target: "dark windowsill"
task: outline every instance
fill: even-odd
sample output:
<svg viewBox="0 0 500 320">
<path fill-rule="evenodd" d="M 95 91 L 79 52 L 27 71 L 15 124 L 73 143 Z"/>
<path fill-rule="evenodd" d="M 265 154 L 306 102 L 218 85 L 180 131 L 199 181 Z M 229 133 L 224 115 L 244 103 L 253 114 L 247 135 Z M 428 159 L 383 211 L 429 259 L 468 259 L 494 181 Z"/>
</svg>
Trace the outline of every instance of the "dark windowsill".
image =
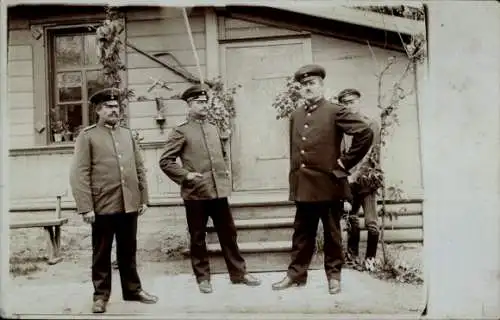
<svg viewBox="0 0 500 320">
<path fill-rule="evenodd" d="M 9 157 L 30 156 L 44 155 L 65 154 L 72 154 L 74 149 L 74 143 L 70 142 L 66 143 L 55 143 L 48 145 L 37 146 L 17 148 L 11 148 L 9 151 Z M 141 142 L 140 144 L 142 149 L 154 149 L 163 148 L 165 141 L 149 141 L 147 142 Z"/>
</svg>

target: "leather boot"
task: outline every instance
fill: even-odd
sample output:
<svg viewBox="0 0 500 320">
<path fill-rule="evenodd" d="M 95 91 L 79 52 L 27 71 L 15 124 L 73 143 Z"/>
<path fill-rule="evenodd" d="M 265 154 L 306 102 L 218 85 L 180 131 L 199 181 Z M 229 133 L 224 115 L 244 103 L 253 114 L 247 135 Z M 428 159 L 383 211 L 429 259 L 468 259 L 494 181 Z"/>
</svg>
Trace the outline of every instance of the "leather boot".
<svg viewBox="0 0 500 320">
<path fill-rule="evenodd" d="M 379 235 L 378 233 L 370 232 L 368 232 L 367 237 L 367 245 L 366 254 L 365 258 L 367 259 L 376 257 L 377 249 L 378 245 Z"/>
</svg>

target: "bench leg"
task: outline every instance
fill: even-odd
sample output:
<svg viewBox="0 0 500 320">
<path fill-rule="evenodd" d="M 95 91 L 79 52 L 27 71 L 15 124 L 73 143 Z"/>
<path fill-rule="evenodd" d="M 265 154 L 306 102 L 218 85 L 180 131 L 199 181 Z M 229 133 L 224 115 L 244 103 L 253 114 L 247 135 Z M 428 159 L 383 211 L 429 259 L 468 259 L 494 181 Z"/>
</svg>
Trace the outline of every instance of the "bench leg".
<svg viewBox="0 0 500 320">
<path fill-rule="evenodd" d="M 45 230 L 47 235 L 48 253 L 49 253 L 48 262 L 49 265 L 53 265 L 58 263 L 62 261 L 62 257 L 60 255 L 60 240 L 61 228 L 60 226 L 57 226 L 53 227 L 44 227 Z"/>
</svg>

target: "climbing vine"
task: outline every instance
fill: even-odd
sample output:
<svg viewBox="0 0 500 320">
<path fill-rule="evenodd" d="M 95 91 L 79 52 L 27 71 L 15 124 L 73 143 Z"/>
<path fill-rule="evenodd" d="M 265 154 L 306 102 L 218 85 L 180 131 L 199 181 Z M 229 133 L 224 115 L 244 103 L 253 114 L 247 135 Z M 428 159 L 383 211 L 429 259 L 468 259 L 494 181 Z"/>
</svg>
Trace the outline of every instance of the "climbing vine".
<svg viewBox="0 0 500 320">
<path fill-rule="evenodd" d="M 135 95 L 134 91 L 123 86 L 121 74 L 126 68 L 120 57 L 124 50 L 124 44 L 120 37 L 120 35 L 124 29 L 123 21 L 121 16 L 116 7 L 107 6 L 105 9 L 106 17 L 102 25 L 97 28 L 96 33 L 98 55 L 105 81 L 109 86 L 120 89 L 122 98 L 121 113 L 122 117 L 121 122 L 126 123 L 127 121 L 126 102 Z"/>
</svg>

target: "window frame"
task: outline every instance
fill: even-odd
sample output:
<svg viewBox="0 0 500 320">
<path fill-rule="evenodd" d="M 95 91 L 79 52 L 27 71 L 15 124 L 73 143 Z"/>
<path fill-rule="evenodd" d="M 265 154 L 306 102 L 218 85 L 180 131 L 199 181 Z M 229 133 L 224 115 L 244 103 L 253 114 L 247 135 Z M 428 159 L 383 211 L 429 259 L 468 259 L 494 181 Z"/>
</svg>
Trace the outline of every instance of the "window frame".
<svg viewBox="0 0 500 320">
<path fill-rule="evenodd" d="M 55 144 L 59 145 L 64 144 L 71 144 L 75 141 L 61 142 L 52 141 L 51 134 L 52 134 L 51 129 L 50 108 L 59 105 L 68 105 L 72 103 L 68 102 L 58 102 L 57 94 L 58 96 L 56 81 L 57 81 L 56 76 L 58 72 L 72 72 L 68 69 L 63 71 L 57 70 L 55 53 L 56 49 L 56 39 L 58 35 L 79 35 L 81 36 L 92 33 L 90 29 L 96 29 L 99 25 L 89 24 L 82 25 L 67 25 L 50 28 L 47 28 L 47 60 L 48 80 L 47 84 L 49 94 L 47 98 L 47 114 L 46 125 L 48 129 L 46 133 L 46 138 L 47 144 L 51 145 Z M 87 67 L 83 65 L 81 67 L 73 71 L 82 73 L 82 97 L 80 101 L 75 103 L 81 104 L 81 117 L 82 125 L 86 126 L 90 125 L 89 120 L 89 107 L 87 92 L 88 90 L 86 73 L 89 71 L 97 71 L 101 69 L 98 67 Z"/>
<path fill-rule="evenodd" d="M 60 21 L 51 23 L 49 22 L 32 25 L 32 28 L 38 28 L 43 29 L 43 38 L 38 41 L 38 45 L 34 45 L 34 59 L 38 51 L 40 65 L 37 71 L 41 71 L 37 77 L 35 74 L 35 109 L 37 109 L 35 122 L 41 122 L 45 130 L 37 135 L 35 142 L 37 146 L 42 146 L 58 148 L 71 147 L 74 145 L 74 141 L 62 142 L 53 142 L 51 136 L 51 129 L 50 114 L 51 106 L 56 105 L 56 89 L 55 76 L 56 72 L 55 65 L 55 36 L 59 33 L 84 33 L 83 30 L 94 30 L 102 24 L 104 17 L 98 15 L 90 19 L 82 19 L 79 21 Z M 120 73 L 122 80 L 122 87 L 128 85 L 127 74 L 127 70 L 122 70 Z M 127 66 L 126 57 L 126 47 L 121 54 L 122 62 Z M 126 37 L 126 27 L 120 35 L 121 40 L 125 45 Z M 128 102 L 125 102 L 126 119 L 128 119 Z M 84 119 L 89 117 L 82 113 L 82 122 L 85 127 Z M 90 68 L 86 69 L 82 68 L 82 70 L 93 71 L 100 69 Z M 82 101 L 86 97 L 87 91 L 82 94 Z M 123 16 L 121 19 L 124 26 L 126 26 Z M 84 113 L 89 113 L 87 108 Z"/>
</svg>

